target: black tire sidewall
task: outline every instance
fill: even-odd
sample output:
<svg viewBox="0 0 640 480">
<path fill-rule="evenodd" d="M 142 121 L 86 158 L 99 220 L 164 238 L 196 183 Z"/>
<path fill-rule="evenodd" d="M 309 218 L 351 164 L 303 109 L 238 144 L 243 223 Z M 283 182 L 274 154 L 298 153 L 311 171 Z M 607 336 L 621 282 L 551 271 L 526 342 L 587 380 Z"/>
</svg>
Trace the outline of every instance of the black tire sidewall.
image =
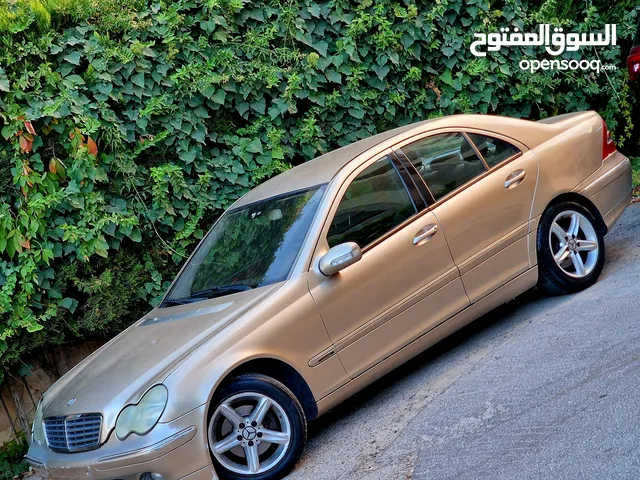
<svg viewBox="0 0 640 480">
<path fill-rule="evenodd" d="M 540 270 L 541 282 L 548 292 L 557 294 L 578 292 L 594 284 L 597 280 L 604 266 L 605 254 L 605 247 L 604 238 L 600 223 L 589 210 L 577 202 L 565 201 L 552 206 L 543 214 L 538 231 L 537 242 L 538 261 Z M 567 275 L 555 262 L 549 241 L 550 230 L 552 223 L 558 214 L 569 210 L 579 212 L 590 221 L 596 233 L 599 250 L 599 254 L 595 268 L 590 274 L 582 278 L 577 278 Z"/>
<path fill-rule="evenodd" d="M 277 465 L 266 472 L 256 475 L 244 475 L 229 471 L 221 464 L 217 460 L 210 450 L 211 456 L 217 474 L 221 480 L 278 480 L 287 475 L 293 468 L 301 456 L 306 440 L 307 425 L 303 410 L 295 395 L 286 386 L 274 379 L 263 375 L 253 374 L 246 374 L 236 378 L 222 387 L 213 398 L 207 425 L 207 431 L 214 412 L 219 405 L 232 396 L 240 393 L 253 392 L 264 394 L 274 400 L 284 409 L 291 426 L 291 440 L 288 451 L 282 460 Z"/>
</svg>

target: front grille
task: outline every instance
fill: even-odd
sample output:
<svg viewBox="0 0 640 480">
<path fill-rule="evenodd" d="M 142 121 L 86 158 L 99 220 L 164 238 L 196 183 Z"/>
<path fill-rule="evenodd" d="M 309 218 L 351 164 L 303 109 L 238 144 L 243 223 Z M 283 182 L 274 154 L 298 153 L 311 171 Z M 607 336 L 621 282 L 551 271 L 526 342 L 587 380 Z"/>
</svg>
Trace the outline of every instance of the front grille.
<svg viewBox="0 0 640 480">
<path fill-rule="evenodd" d="M 64 452 L 75 452 L 97 448 L 100 442 L 100 437 L 102 417 L 99 413 L 90 413 L 88 414 L 82 414 L 45 418 L 44 423 L 45 431 L 49 447 L 53 450 Z"/>
</svg>

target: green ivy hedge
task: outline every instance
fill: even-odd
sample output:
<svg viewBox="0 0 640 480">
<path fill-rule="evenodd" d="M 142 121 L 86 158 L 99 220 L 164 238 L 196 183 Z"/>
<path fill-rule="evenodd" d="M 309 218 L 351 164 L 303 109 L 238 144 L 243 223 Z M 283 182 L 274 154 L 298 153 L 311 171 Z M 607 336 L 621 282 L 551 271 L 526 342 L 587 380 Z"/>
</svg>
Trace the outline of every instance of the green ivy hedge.
<svg viewBox="0 0 640 480">
<path fill-rule="evenodd" d="M 632 0 L 616 2 L 529 2 L 524 0 L 346 1 L 273 0 L 250 2 L 239 0 L 179 0 L 148 3 L 142 0 L 13 0 L 0 5 L 0 115 L 2 119 L 0 146 L 0 364 L 8 367 L 36 348 L 97 334 L 108 335 L 125 327 L 158 300 L 177 268 L 225 206 L 262 180 L 332 149 L 395 126 L 427 118 L 462 112 L 491 113 L 536 119 L 569 111 L 597 109 L 606 119 L 623 151 L 638 154 L 638 104 L 623 67 L 607 76 L 581 72 L 545 72 L 532 75 L 517 68 L 521 57 L 544 56 L 530 47 L 505 49 L 500 53 L 477 59 L 468 52 L 473 32 L 494 32 L 503 26 L 517 26 L 525 30 L 547 22 L 575 31 L 601 30 L 605 23 L 618 23 L 619 46 L 599 50 L 601 61 L 623 66 L 639 9 Z M 566 55 L 591 58 L 594 52 L 584 51 Z"/>
</svg>

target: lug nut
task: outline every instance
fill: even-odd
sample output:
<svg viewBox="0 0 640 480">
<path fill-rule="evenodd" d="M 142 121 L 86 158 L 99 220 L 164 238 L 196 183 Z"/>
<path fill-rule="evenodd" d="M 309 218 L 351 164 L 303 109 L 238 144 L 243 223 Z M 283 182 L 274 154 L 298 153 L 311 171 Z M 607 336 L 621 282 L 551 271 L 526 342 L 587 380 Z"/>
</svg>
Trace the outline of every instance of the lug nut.
<svg viewBox="0 0 640 480">
<path fill-rule="evenodd" d="M 243 437 L 240 435 L 238 435 L 237 438 L 238 441 L 242 441 Z"/>
<path fill-rule="evenodd" d="M 254 427 L 258 426 L 257 425 L 257 422 L 255 421 L 254 421 L 250 424 Z"/>
<path fill-rule="evenodd" d="M 254 444 L 254 443 L 253 441 L 249 441 L 248 444 L 251 448 Z"/>
<path fill-rule="evenodd" d="M 261 438 L 263 436 L 262 432 L 258 432 L 257 435 L 258 438 Z"/>
<path fill-rule="evenodd" d="M 245 428 L 245 424 L 244 423 L 240 423 L 239 426 L 240 429 L 244 429 Z"/>
</svg>

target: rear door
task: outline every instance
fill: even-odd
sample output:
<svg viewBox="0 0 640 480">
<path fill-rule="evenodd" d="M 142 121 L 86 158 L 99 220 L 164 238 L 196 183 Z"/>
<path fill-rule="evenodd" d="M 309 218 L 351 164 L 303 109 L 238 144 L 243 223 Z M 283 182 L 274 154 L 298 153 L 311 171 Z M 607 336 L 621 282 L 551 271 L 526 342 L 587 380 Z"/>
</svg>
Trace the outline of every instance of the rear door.
<svg viewBox="0 0 640 480">
<path fill-rule="evenodd" d="M 322 352 L 311 363 L 319 361 L 336 352 L 352 379 L 462 309 L 469 303 L 440 225 L 434 214 L 427 209 L 424 199 L 416 193 L 416 186 L 397 160 L 386 154 L 361 166 L 342 186 L 329 213 L 309 278 L 310 291 L 318 307 L 334 346 L 332 352 Z M 328 279 L 317 270 L 318 259 L 329 248 L 347 241 L 355 241 L 363 251 L 362 259 Z"/>
<path fill-rule="evenodd" d="M 468 132 L 442 131 L 442 133 L 430 134 L 416 140 L 410 140 L 398 146 L 396 152 L 422 179 L 432 197 L 431 209 L 442 227 L 447 238 L 451 253 L 458 268 L 469 299 L 473 303 L 531 267 L 531 250 L 535 254 L 535 235 L 529 239 L 529 220 L 538 171 L 537 161 L 533 153 L 496 134 L 478 131 Z"/>
</svg>

